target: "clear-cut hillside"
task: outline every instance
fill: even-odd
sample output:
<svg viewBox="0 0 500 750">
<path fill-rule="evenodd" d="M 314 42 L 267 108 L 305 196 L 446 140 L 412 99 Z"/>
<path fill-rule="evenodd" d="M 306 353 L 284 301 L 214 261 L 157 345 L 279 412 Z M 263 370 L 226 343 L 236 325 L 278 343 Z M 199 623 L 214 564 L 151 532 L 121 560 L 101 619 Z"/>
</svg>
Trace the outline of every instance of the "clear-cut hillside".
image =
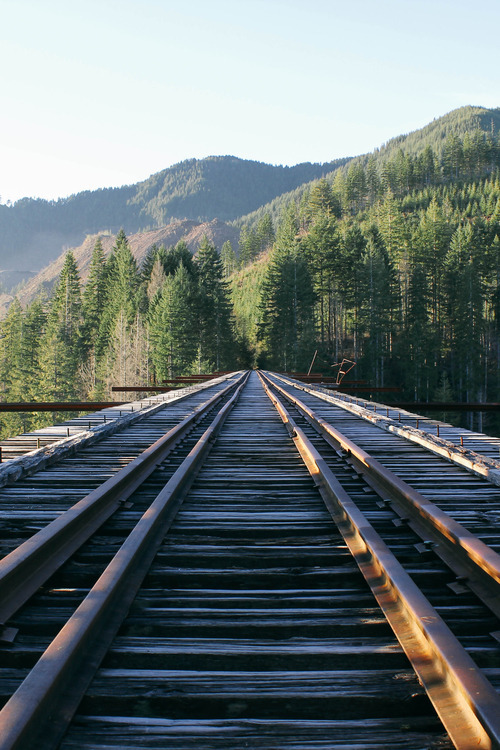
<svg viewBox="0 0 500 750">
<path fill-rule="evenodd" d="M 225 241 L 229 240 L 233 245 L 237 245 L 239 232 L 233 227 L 216 219 L 210 222 L 178 221 L 157 229 L 133 234 L 128 237 L 130 248 L 140 266 L 149 248 L 155 244 L 170 247 L 184 240 L 193 254 L 196 252 L 204 236 L 219 249 Z M 65 251 L 58 258 L 43 269 L 35 276 L 18 292 L 17 296 L 23 306 L 27 304 L 32 300 L 43 290 L 50 292 L 60 273 L 63 266 Z M 100 237 L 106 256 L 110 253 L 114 245 L 116 235 L 110 233 L 102 235 L 88 235 L 83 243 L 78 247 L 72 249 L 77 263 L 82 281 L 86 280 L 96 239 Z M 12 295 L 1 295 L 0 300 L 0 313 L 2 318 L 12 299 Z"/>
</svg>

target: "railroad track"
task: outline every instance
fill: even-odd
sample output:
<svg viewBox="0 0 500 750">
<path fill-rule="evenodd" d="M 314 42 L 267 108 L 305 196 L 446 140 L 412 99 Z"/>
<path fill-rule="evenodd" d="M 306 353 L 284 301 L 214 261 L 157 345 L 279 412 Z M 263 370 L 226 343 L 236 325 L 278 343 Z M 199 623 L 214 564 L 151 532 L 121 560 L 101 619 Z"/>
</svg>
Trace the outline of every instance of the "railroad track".
<svg viewBox="0 0 500 750">
<path fill-rule="evenodd" d="M 9 461 L 20 457 L 44 447 L 57 445 L 63 448 L 71 440 L 72 444 L 78 444 L 86 433 L 94 433 L 98 436 L 110 433 L 110 425 L 116 421 L 118 430 L 129 422 L 137 421 L 137 414 L 147 410 L 151 412 L 151 407 L 174 404 L 205 390 L 208 385 L 202 384 L 187 385 L 170 392 L 153 395 L 125 404 L 121 403 L 89 413 L 81 413 L 61 423 L 47 426 L 31 432 L 27 432 L 0 441 L 0 458 L 2 462 Z M 216 382 L 223 382 L 227 377 L 222 376 L 212 379 Z M 130 420 L 127 416 L 136 414 Z"/>
<path fill-rule="evenodd" d="M 492 527 L 479 538 L 461 523 L 472 511 L 450 518 L 424 495 L 426 471 L 431 471 L 433 494 L 451 478 L 446 494 L 468 494 L 470 507 L 485 492 L 490 510 L 500 488 L 447 462 L 445 470 L 414 455 L 424 449 L 405 440 L 398 448 L 386 445 L 389 435 L 351 412 L 303 391 L 277 377 L 253 373 L 231 377 L 196 393 L 197 402 L 163 408 L 120 431 L 0 490 L 8 533 L 0 573 L 3 630 L 0 727 L 0 748 L 102 748 L 305 748 L 500 748 L 499 558 L 492 546 Z M 359 446 L 366 427 L 377 432 Z"/>
</svg>

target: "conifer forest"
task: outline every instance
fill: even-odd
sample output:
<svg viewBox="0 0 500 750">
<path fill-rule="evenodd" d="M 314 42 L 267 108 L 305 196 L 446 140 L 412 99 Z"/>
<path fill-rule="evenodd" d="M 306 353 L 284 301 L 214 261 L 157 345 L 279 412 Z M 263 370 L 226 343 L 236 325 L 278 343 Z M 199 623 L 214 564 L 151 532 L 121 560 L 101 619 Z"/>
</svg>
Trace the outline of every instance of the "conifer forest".
<svg viewBox="0 0 500 750">
<path fill-rule="evenodd" d="M 0 328 L 0 378 L 3 401 L 79 400 L 111 399 L 113 385 L 160 383 L 174 376 L 259 366 L 281 371 L 307 371 L 316 352 L 315 371 L 331 374 L 333 365 L 345 358 L 357 362 L 354 376 L 376 386 L 400 387 L 399 399 L 421 401 L 498 401 L 500 362 L 500 143 L 493 132 L 477 129 L 452 133 L 443 142 L 357 158 L 236 222 L 240 230 L 239 248 L 226 242 L 219 250 L 205 238 L 194 257 L 182 241 L 173 247 L 152 246 L 139 267 L 123 230 L 118 233 L 112 254 L 105 256 L 99 238 L 95 244 L 89 276 L 83 285 L 73 253 L 68 252 L 52 296 L 41 295 L 24 308 L 14 299 Z M 2 435 L 13 434 L 40 426 L 53 417 L 35 413 L 2 415 Z"/>
</svg>

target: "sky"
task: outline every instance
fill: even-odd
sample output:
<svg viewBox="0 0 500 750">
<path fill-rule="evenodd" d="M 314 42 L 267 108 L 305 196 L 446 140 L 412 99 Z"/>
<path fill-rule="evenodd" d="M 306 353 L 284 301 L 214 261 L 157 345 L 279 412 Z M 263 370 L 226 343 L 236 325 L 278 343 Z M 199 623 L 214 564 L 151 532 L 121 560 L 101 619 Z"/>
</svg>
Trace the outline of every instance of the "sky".
<svg viewBox="0 0 500 750">
<path fill-rule="evenodd" d="M 394 136 L 413 131 L 460 106 L 500 107 L 500 0 L 229 0 L 5 0 L 0 1 L 0 203 L 27 197 L 55 199 L 81 191 L 134 183 L 185 159 L 227 154 L 273 164 L 291 165 L 307 161 L 321 163 L 372 151 Z"/>
</svg>

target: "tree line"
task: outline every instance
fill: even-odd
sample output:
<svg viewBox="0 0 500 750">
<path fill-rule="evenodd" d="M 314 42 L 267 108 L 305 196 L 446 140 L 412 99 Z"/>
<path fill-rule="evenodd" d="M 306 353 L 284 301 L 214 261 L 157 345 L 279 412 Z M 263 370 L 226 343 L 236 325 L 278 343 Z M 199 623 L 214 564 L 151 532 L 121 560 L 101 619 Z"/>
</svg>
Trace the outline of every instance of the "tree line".
<svg viewBox="0 0 500 750">
<path fill-rule="evenodd" d="M 73 252 L 66 254 L 60 277 L 51 299 L 38 298 L 23 310 L 18 300 L 14 300 L 0 328 L 0 378 L 3 401 L 44 401 L 96 400 L 113 398 L 112 385 L 140 385 L 154 383 L 183 374 L 216 371 L 236 367 L 239 350 L 234 337 L 230 296 L 218 250 L 204 238 L 195 259 L 183 241 L 171 248 L 152 246 L 139 268 L 131 251 L 123 229 L 117 236 L 114 250 L 106 258 L 99 238 L 95 244 L 87 282 L 82 286 Z M 35 428 L 53 419 L 44 414 L 28 415 L 6 414 L 2 419 L 4 435 Z"/>
<path fill-rule="evenodd" d="M 433 185 L 396 196 L 389 186 L 383 197 L 355 213 L 339 210 L 339 197 L 332 185 L 322 179 L 310 191 L 306 202 L 290 203 L 282 215 L 259 294 L 255 301 L 259 311 L 256 333 L 261 363 L 280 370 L 305 370 L 318 349 L 318 368 L 326 370 L 344 357 L 358 361 L 357 377 L 365 378 L 374 386 L 399 386 L 402 397 L 418 400 L 454 399 L 467 402 L 498 399 L 500 348 L 500 176 L 496 170 L 487 177 L 462 183 Z"/>
<path fill-rule="evenodd" d="M 0 327 L 0 378 L 3 400 L 58 400 L 111 398 L 111 385 L 154 383 L 178 375 L 255 365 L 289 371 L 306 370 L 317 350 L 317 370 L 328 373 L 343 357 L 357 361 L 356 377 L 376 386 L 398 386 L 404 399 L 477 401 L 498 399 L 500 356 L 500 183 L 497 146 L 490 134 L 467 133 L 448 137 L 439 152 L 425 149 L 418 155 L 394 155 L 376 164 L 352 164 L 332 180 L 322 178 L 282 205 L 276 217 L 265 211 L 242 228 L 239 252 L 226 242 L 219 252 L 205 239 L 194 259 L 183 241 L 171 248 L 152 247 L 139 269 L 122 230 L 118 235 L 113 252 L 106 259 L 99 240 L 96 244 L 86 285 L 81 284 L 73 255 L 69 252 L 52 298 L 35 300 L 25 311 L 15 300 Z M 42 416 L 26 417 L 23 426 L 16 415 L 3 418 L 4 431 L 14 432 L 41 424 Z"/>
<path fill-rule="evenodd" d="M 356 157 L 325 177 L 333 192 L 331 210 L 338 218 L 355 215 L 368 209 L 383 198 L 389 188 L 395 197 L 403 197 L 425 188 L 471 181 L 490 175 L 500 167 L 500 137 L 492 125 L 491 131 L 484 131 L 478 127 L 467 129 L 463 132 L 453 130 L 438 140 L 422 136 L 423 132 L 393 140 L 387 146 L 368 155 Z M 258 235 L 260 222 L 271 220 L 274 226 L 278 226 L 288 203 L 292 201 L 298 205 L 301 216 L 307 218 L 311 190 L 316 183 L 308 183 L 292 192 L 281 196 L 235 223 L 241 228 L 241 239 L 243 243 L 248 235 Z M 251 261 L 253 257 L 250 251 L 250 257 L 243 255 L 242 263 Z"/>
</svg>

